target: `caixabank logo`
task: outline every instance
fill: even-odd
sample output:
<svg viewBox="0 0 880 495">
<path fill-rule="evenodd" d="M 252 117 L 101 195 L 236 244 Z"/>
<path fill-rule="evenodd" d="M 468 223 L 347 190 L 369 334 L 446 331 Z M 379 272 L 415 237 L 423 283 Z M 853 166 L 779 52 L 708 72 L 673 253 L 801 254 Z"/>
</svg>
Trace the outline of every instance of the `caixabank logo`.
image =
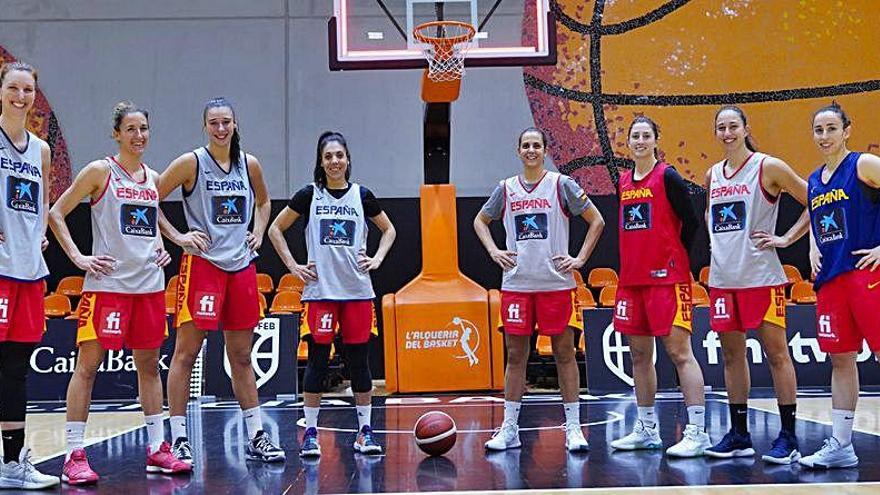
<svg viewBox="0 0 880 495">
<path fill-rule="evenodd" d="M 40 184 L 34 181 L 12 176 L 7 177 L 7 206 L 13 210 L 35 214 L 39 212 L 40 198 Z"/>
<path fill-rule="evenodd" d="M 845 209 L 841 207 L 829 209 L 823 211 L 817 215 L 815 221 L 817 225 L 817 242 L 821 245 L 841 240 L 847 238 L 846 227 Z"/>
<path fill-rule="evenodd" d="M 744 201 L 720 203 L 712 205 L 711 209 L 712 215 L 712 228 L 714 233 L 720 233 L 738 231 L 745 229 L 746 223 L 746 210 Z"/>
<path fill-rule="evenodd" d="M 516 229 L 516 240 L 520 241 L 538 239 L 546 239 L 548 235 L 548 221 L 546 213 L 531 213 L 529 214 L 520 214 L 515 217 Z"/>
<path fill-rule="evenodd" d="M 245 200 L 244 196 L 214 196 L 211 198 L 212 204 L 212 217 L 215 224 L 240 224 L 244 223 L 245 213 Z"/>
<path fill-rule="evenodd" d="M 650 229 L 651 225 L 651 204 L 646 202 L 629 204 L 624 206 L 623 217 L 623 230 L 630 231 Z"/>
<path fill-rule="evenodd" d="M 142 237 L 156 237 L 157 232 L 156 227 L 157 212 L 155 206 L 143 205 L 123 204 L 121 210 L 121 230 L 122 234 Z"/>
<path fill-rule="evenodd" d="M 321 219 L 319 224 L 320 232 L 320 242 L 323 245 L 336 246 L 351 246 L 354 244 L 355 222 L 352 220 L 338 219 Z"/>
</svg>

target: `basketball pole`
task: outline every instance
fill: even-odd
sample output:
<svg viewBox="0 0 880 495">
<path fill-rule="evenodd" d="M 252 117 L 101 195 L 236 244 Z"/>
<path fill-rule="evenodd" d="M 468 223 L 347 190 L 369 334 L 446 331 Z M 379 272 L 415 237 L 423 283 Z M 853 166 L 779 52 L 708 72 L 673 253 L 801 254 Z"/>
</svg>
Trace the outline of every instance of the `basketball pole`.
<svg viewBox="0 0 880 495">
<path fill-rule="evenodd" d="M 450 184 L 451 116 L 451 102 L 426 102 L 424 107 L 423 136 L 424 184 Z"/>
</svg>

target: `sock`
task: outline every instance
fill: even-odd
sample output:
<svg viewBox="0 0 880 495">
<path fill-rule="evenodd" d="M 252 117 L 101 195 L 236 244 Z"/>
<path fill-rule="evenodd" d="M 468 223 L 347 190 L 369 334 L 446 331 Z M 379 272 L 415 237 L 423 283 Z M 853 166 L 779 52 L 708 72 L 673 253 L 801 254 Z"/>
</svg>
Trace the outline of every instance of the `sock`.
<svg viewBox="0 0 880 495">
<path fill-rule="evenodd" d="M 779 411 L 782 425 L 781 430 L 789 433 L 793 436 L 795 433 L 796 407 L 796 404 L 792 404 L 788 405 L 778 404 Z"/>
<path fill-rule="evenodd" d="M 69 459 L 71 454 L 74 450 L 84 448 L 84 434 L 86 426 L 86 422 L 75 422 L 67 421 L 65 427 L 66 435 L 67 453 L 65 461 Z"/>
<path fill-rule="evenodd" d="M 505 399 L 504 408 L 504 424 L 518 424 L 518 419 L 521 406 L 521 402 L 507 401 Z"/>
<path fill-rule="evenodd" d="M 575 402 L 571 403 L 565 403 L 563 404 L 566 421 L 566 424 L 580 425 L 580 411 L 579 402 Z"/>
<path fill-rule="evenodd" d="M 186 416 L 171 416 L 169 421 L 171 428 L 171 434 L 172 442 L 176 442 L 180 438 L 187 438 L 186 423 Z"/>
<path fill-rule="evenodd" d="M 655 410 L 653 406 L 644 407 L 642 406 L 638 406 L 638 419 L 642 421 L 643 425 L 648 428 L 653 428 L 657 426 L 656 418 L 656 414 Z"/>
<path fill-rule="evenodd" d="M 356 410 L 358 422 L 358 431 L 362 430 L 364 426 L 369 426 L 371 421 L 371 405 L 356 405 Z"/>
<path fill-rule="evenodd" d="M 841 446 L 846 446 L 850 444 L 852 440 L 852 433 L 855 411 L 834 409 L 832 411 L 832 434 L 835 439 L 837 439 Z M 4 433 L 4 448 L 6 438 Z"/>
<path fill-rule="evenodd" d="M 747 404 L 739 404 L 729 403 L 729 408 L 731 425 L 731 429 L 736 433 L 743 435 L 749 432 L 747 424 L 748 420 L 748 408 Z"/>
<path fill-rule="evenodd" d="M 2 430 L 2 442 L 4 454 L 4 463 L 14 462 L 18 462 L 21 451 L 23 449 L 25 432 L 24 428 L 11 430 Z"/>
<path fill-rule="evenodd" d="M 163 414 L 160 414 L 144 416 L 144 420 L 147 430 L 150 452 L 153 453 L 158 451 L 164 441 L 164 431 Z"/>
<path fill-rule="evenodd" d="M 253 439 L 262 429 L 262 423 L 260 406 L 256 406 L 256 407 L 242 411 L 246 426 L 248 438 Z"/>
<path fill-rule="evenodd" d="M 705 406 L 694 405 L 692 406 L 687 406 L 688 423 L 696 426 L 702 430 L 705 430 Z"/>
<path fill-rule="evenodd" d="M 307 406 L 303 408 L 305 419 L 306 424 L 306 428 L 316 428 L 317 426 L 318 416 L 320 409 L 319 407 L 309 407 Z"/>
</svg>

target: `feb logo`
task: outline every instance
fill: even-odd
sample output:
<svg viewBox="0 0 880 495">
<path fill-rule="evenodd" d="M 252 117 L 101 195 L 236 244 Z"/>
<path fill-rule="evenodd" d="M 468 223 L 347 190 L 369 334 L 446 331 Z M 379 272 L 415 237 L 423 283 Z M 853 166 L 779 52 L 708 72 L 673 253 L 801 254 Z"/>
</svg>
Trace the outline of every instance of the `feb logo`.
<svg viewBox="0 0 880 495">
<path fill-rule="evenodd" d="M 352 246 L 354 243 L 355 223 L 353 220 L 339 219 L 321 219 L 319 224 L 320 234 L 320 242 L 323 245 L 336 246 Z"/>
<path fill-rule="evenodd" d="M 212 199 L 212 217 L 215 224 L 240 224 L 244 223 L 245 215 L 245 200 L 244 196 L 214 196 Z"/>
<path fill-rule="evenodd" d="M 634 386 L 634 380 L 631 374 L 631 358 L 626 357 L 630 352 L 630 347 L 624 343 L 621 333 L 616 331 L 612 323 L 605 328 L 602 338 L 602 344 L 603 360 L 608 370 L 625 383 L 630 386 Z M 657 352 L 653 352 L 653 363 L 656 364 L 657 358 Z M 618 317 L 621 310 L 620 306 L 617 309 Z M 626 311 L 625 306 L 623 311 Z"/>
<path fill-rule="evenodd" d="M 546 213 L 531 213 L 529 214 L 520 214 L 515 217 L 516 231 L 516 240 L 520 241 L 538 239 L 546 239 L 548 236 L 548 222 Z"/>
<path fill-rule="evenodd" d="M 10 209 L 35 214 L 39 212 L 40 196 L 39 183 L 18 177 L 9 176 L 7 180 L 7 205 Z"/>
<path fill-rule="evenodd" d="M 845 210 L 841 207 L 822 211 L 815 218 L 818 228 L 816 229 L 818 233 L 817 242 L 821 245 L 840 240 L 846 238 L 846 232 L 845 227 L 846 223 L 845 216 Z"/>
<path fill-rule="evenodd" d="M 153 237 L 157 236 L 156 225 L 157 214 L 156 207 L 147 205 L 141 205 L 123 204 L 121 210 L 121 234 L 145 237 Z"/>
<path fill-rule="evenodd" d="M 274 377 L 278 370 L 280 358 L 280 320 L 276 318 L 264 318 L 258 325 L 254 332 L 255 339 L 252 347 L 251 356 L 252 366 L 256 376 L 256 387 L 260 388 Z M 224 344 L 224 370 L 228 377 L 232 378 L 231 368 Z"/>
</svg>

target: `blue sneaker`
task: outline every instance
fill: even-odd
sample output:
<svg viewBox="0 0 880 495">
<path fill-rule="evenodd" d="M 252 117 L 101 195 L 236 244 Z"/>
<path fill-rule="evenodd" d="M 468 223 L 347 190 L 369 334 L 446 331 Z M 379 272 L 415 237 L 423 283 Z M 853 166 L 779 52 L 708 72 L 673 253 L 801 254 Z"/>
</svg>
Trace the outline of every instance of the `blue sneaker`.
<svg viewBox="0 0 880 495">
<path fill-rule="evenodd" d="M 761 458 L 766 462 L 776 464 L 792 464 L 797 462 L 801 457 L 798 447 L 798 441 L 795 435 L 786 431 L 780 431 L 779 436 L 773 442 L 770 451 Z"/>
<path fill-rule="evenodd" d="M 373 437 L 372 431 L 370 425 L 364 425 L 360 432 L 359 432 L 353 445 L 355 451 L 363 454 L 372 455 L 379 455 L 383 453 L 382 447 L 377 443 Z"/>
<path fill-rule="evenodd" d="M 719 458 L 728 458 L 753 456 L 755 453 L 749 433 L 742 435 L 730 430 L 722 439 L 719 443 L 705 450 L 705 455 L 710 457 Z"/>
<path fill-rule="evenodd" d="M 318 458 L 321 454 L 320 447 L 318 442 L 317 433 L 317 428 L 311 427 L 306 429 L 299 455 L 304 458 Z"/>
</svg>

